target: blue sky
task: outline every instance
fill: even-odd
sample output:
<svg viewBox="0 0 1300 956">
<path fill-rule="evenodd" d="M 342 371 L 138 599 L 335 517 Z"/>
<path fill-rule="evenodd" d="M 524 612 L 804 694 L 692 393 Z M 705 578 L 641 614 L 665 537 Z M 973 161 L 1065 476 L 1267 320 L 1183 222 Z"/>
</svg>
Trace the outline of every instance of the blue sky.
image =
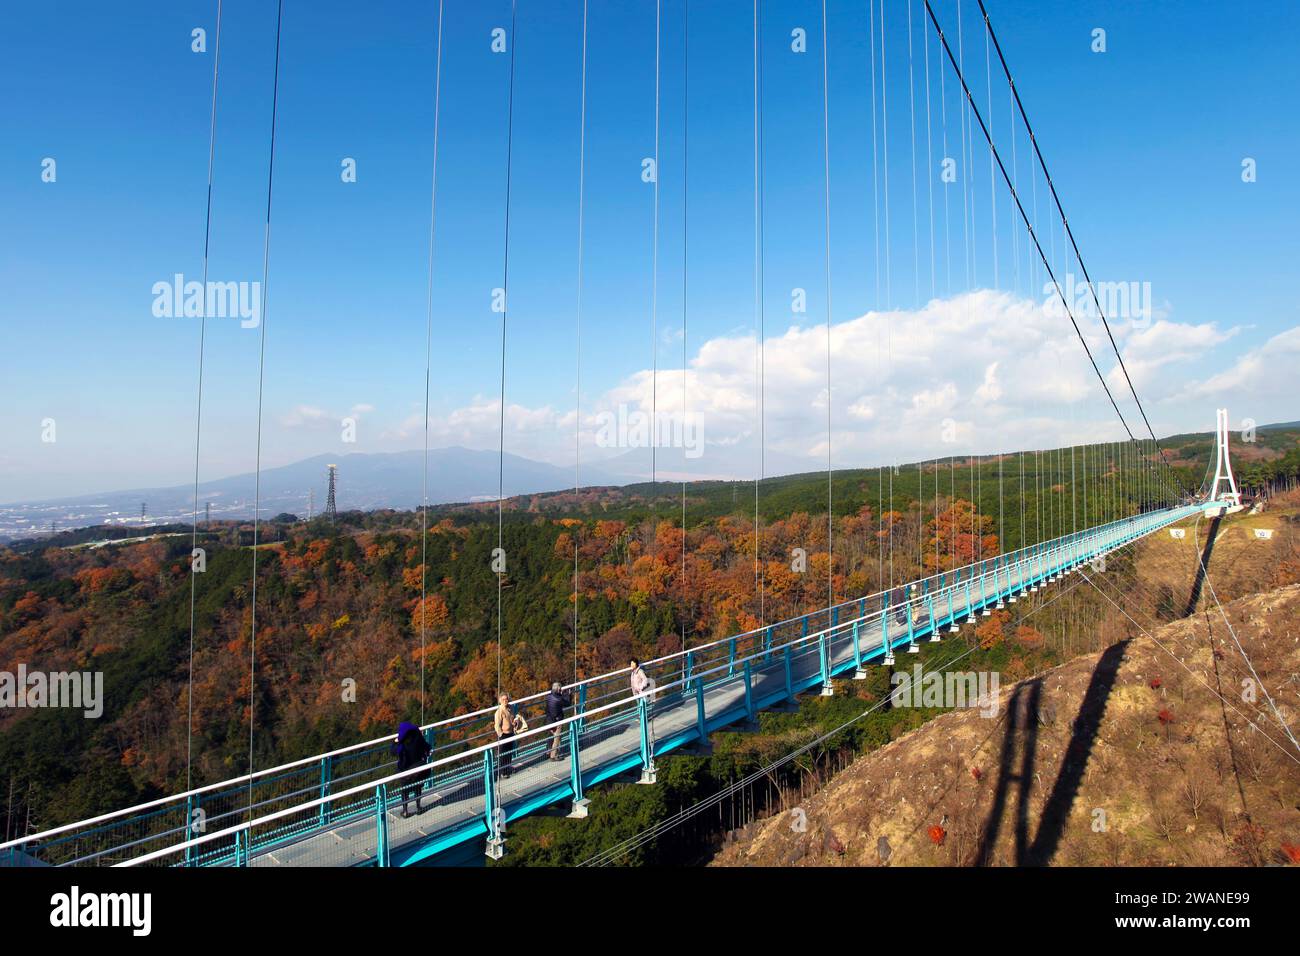
<svg viewBox="0 0 1300 956">
<path fill-rule="evenodd" d="M 201 276 L 216 3 L 47 3 L 9 10 L 0 45 L 0 262 L 1 502 L 192 479 L 199 321 L 153 315 L 153 283 Z M 1152 315 L 1119 337 L 1157 432 L 1209 428 L 1215 406 L 1261 422 L 1299 418 L 1289 377 L 1300 355 L 1300 315 L 1293 289 L 1300 126 L 1294 120 L 1296 7 L 1287 3 L 989 1 L 988 7 L 1094 279 L 1149 284 Z M 831 217 L 831 458 L 836 466 L 1119 436 L 1066 319 L 1045 312 L 1042 284 L 1001 183 L 996 182 L 997 242 L 993 241 L 988 153 L 976 142 L 963 158 L 959 99 L 919 0 L 830 0 L 827 6 Z M 649 0 L 591 0 L 588 15 L 580 418 L 584 457 L 618 454 L 594 438 L 598 413 L 645 406 L 653 379 L 658 410 L 676 415 L 687 358 L 686 401 L 707 440 L 698 460 L 663 454 L 665 474 L 752 476 L 757 460 L 752 1 L 690 3 L 689 96 L 684 96 L 684 0 L 663 0 L 660 35 L 658 309 L 652 333 L 653 188 L 641 180 L 642 159 L 655 153 L 655 4 Z M 416 449 L 421 446 L 438 4 L 285 1 L 267 306 L 262 462 L 269 467 L 318 453 Z M 515 26 L 505 450 L 558 463 L 573 459 L 575 401 L 581 0 L 520 0 Z M 434 266 L 431 444 L 496 448 L 501 368 L 500 317 L 490 306 L 503 274 L 509 56 L 491 51 L 492 29 L 511 27 L 508 1 L 446 0 L 443 27 Z M 764 448 L 777 471 L 826 463 L 826 238 L 820 1 L 763 1 L 763 174 Z M 276 5 L 227 0 L 223 10 L 210 280 L 261 280 Z M 208 320 L 200 474 L 209 479 L 254 468 L 260 329 Z M 983 38 L 974 1 L 961 0 L 965 67 L 981 110 L 987 105 Z M 992 130 L 1010 163 L 1011 107 L 994 58 Z M 1040 231 L 1062 275 L 1070 268 L 1038 180 Z M 1015 166 L 1025 200 L 1035 185 L 1022 131 Z M 955 43 L 957 0 L 939 0 L 935 10 Z M 939 181 L 945 137 L 959 182 Z M 1099 357 L 1109 349 L 1098 324 L 1083 322 Z M 683 335 L 683 210 L 689 238 Z M 191 52 L 193 28 L 208 29 L 207 53 Z M 356 443 L 342 443 L 342 418 L 357 420 Z M 356 159 L 357 182 L 341 182 L 341 162 Z M 1258 181 L 1242 182 L 1242 159 L 1255 159 Z M 793 289 L 806 290 L 806 313 L 791 312 Z M 44 158 L 56 160 L 57 181 L 41 181 Z M 1092 52 L 1094 28 L 1106 30 L 1106 52 Z M 945 420 L 957 424 L 957 444 L 941 442 Z M 807 52 L 790 49 L 795 29 L 806 30 Z M 57 441 L 42 441 L 44 419 L 56 422 Z"/>
</svg>

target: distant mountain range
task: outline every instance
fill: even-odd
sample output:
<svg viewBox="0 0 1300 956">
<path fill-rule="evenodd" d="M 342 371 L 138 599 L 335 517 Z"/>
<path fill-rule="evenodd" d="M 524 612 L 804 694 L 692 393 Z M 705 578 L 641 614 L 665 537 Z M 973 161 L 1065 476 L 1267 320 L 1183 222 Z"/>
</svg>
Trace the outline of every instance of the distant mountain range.
<svg viewBox="0 0 1300 956">
<path fill-rule="evenodd" d="M 327 464 L 338 465 L 337 504 L 339 510 L 418 507 L 423 500 L 424 452 L 417 451 L 321 455 L 261 472 L 261 506 L 263 518 L 287 511 L 305 517 L 312 490 L 316 514 L 324 510 L 327 493 Z M 189 520 L 194 494 L 192 484 L 166 487 L 139 488 L 62 498 L 0 505 L 0 541 L 49 532 L 52 521 L 59 530 L 102 524 L 146 525 Z M 574 470 L 506 453 L 502 461 L 496 451 L 476 451 L 459 446 L 428 451 L 428 500 L 434 505 L 495 498 L 498 492 L 498 473 L 502 465 L 505 496 L 557 491 L 573 487 Z M 210 502 L 213 519 L 252 518 L 256 476 L 248 472 L 199 484 L 199 511 Z M 582 485 L 621 485 L 646 479 L 637 462 L 624 456 L 607 463 L 581 466 Z M 146 517 L 141 518 L 141 504 L 146 504 Z"/>
<path fill-rule="evenodd" d="M 269 518 L 285 511 L 306 518 L 312 490 L 315 514 L 325 510 L 328 463 L 338 465 L 337 505 L 339 510 L 412 509 L 423 501 L 424 453 L 420 450 L 400 452 L 320 455 L 261 472 L 262 517 Z M 103 524 L 138 528 L 189 520 L 194 492 L 192 484 L 124 490 L 0 505 L 0 543 L 49 533 L 52 527 L 61 531 Z M 574 470 L 506 453 L 501 460 L 496 450 L 473 450 L 458 446 L 428 450 L 429 504 L 448 504 L 496 499 L 499 469 L 503 466 L 503 490 L 506 497 L 560 491 L 574 487 Z M 253 517 L 256 475 L 246 473 L 199 483 L 199 511 L 209 502 L 213 519 L 244 519 Z M 651 466 L 649 449 L 638 449 L 601 461 L 581 464 L 580 479 L 583 487 L 632 485 L 648 481 Z M 753 474 L 752 448 L 710 447 L 708 473 L 694 473 L 689 480 L 728 479 Z M 1258 445 L 1240 445 L 1234 432 L 1234 457 L 1275 453 L 1288 447 L 1281 434 L 1300 430 L 1300 421 L 1259 425 Z M 764 474 L 769 477 L 810 473 L 808 461 L 768 449 Z M 1162 440 L 1167 449 L 1214 439 L 1211 432 L 1172 435 Z M 677 482 L 671 454 L 660 462 L 659 479 Z"/>
</svg>

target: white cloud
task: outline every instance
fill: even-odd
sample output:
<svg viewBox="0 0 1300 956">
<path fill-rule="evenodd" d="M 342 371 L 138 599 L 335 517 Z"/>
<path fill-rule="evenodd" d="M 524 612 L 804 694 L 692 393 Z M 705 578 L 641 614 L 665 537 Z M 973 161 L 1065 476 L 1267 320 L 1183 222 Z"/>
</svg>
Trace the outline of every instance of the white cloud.
<svg viewBox="0 0 1300 956">
<path fill-rule="evenodd" d="M 1146 387 L 1157 383 L 1156 371 L 1170 365 L 1189 362 L 1233 338 L 1239 331 L 1238 327 L 1220 331 L 1214 323 L 1188 325 L 1159 320 L 1148 327 L 1132 331 L 1125 340 L 1122 351 L 1127 369 L 1135 387 L 1141 396 Z M 1117 363 L 1108 374 L 1108 383 L 1112 389 L 1128 394 L 1122 371 Z"/>
<path fill-rule="evenodd" d="M 1204 381 L 1190 385 L 1183 390 L 1180 397 L 1194 397 L 1225 396 L 1235 393 L 1240 397 L 1283 395 L 1294 399 L 1295 391 L 1294 375 L 1300 355 L 1300 326 L 1295 326 L 1280 333 L 1267 340 L 1264 345 L 1244 353 L 1225 371 L 1213 375 Z"/>
<path fill-rule="evenodd" d="M 326 430 L 339 428 L 344 418 L 352 418 L 358 420 L 364 415 L 374 411 L 374 406 L 363 403 L 353 404 L 347 413 L 341 414 L 332 413 L 316 406 L 299 404 L 280 417 L 279 421 L 282 426 L 289 429 L 317 429 Z"/>
<path fill-rule="evenodd" d="M 298 405 L 280 418 L 281 425 L 287 428 L 309 428 L 333 424 L 334 418 L 323 409 L 308 405 Z"/>
<path fill-rule="evenodd" d="M 870 312 L 831 328 L 831 458 L 837 467 L 1120 438 L 1123 433 L 1069 322 L 1037 302 L 1005 292 L 978 289 L 910 311 Z M 757 339 L 743 330 L 702 342 L 686 368 L 638 369 L 581 408 L 580 444 L 583 461 L 590 462 L 629 451 L 597 445 L 597 431 L 621 408 L 665 423 L 691 420 L 700 423 L 706 448 L 700 460 L 688 461 L 669 448 L 658 455 L 664 471 L 747 477 L 757 472 L 760 428 L 755 377 Z M 827 328 L 794 326 L 765 340 L 762 445 L 769 464 L 779 462 L 784 470 L 825 468 L 827 440 Z M 1146 328 L 1116 327 L 1116 336 L 1143 400 L 1156 403 L 1172 392 L 1163 379 L 1232 338 L 1238 329 L 1221 330 L 1212 323 L 1185 326 L 1162 317 Z M 506 451 L 563 465 L 573 461 L 576 409 L 505 404 Z M 429 418 L 432 444 L 494 449 L 500 440 L 501 404 L 496 397 L 475 396 L 468 404 Z M 1080 326 L 1134 430 L 1140 425 L 1100 323 L 1081 316 Z M 381 437 L 398 443 L 416 440 L 423 430 L 423 410 L 417 410 Z M 306 422 L 325 413 L 301 406 L 294 414 Z M 943 442 L 948 420 L 956 424 L 957 443 Z M 1300 329 L 1292 331 L 1291 348 L 1300 349 Z M 1222 376 L 1203 387 L 1222 387 L 1228 380 Z M 1209 424 L 1178 421 L 1170 429 Z M 1264 349 L 1278 349 L 1281 336 Z"/>
</svg>

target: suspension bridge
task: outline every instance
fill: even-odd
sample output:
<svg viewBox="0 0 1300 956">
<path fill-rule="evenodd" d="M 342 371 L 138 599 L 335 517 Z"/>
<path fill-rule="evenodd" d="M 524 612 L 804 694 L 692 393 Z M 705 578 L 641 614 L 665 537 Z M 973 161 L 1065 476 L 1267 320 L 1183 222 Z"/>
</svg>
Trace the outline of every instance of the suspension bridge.
<svg viewBox="0 0 1300 956">
<path fill-rule="evenodd" d="M 531 728 L 508 741 L 491 739 L 491 708 L 421 727 L 432 748 L 430 764 L 395 773 L 387 736 L 69 825 L 0 845 L 0 860 L 10 865 L 340 866 L 414 864 L 470 840 L 483 839 L 487 856 L 501 855 L 509 822 L 548 807 L 567 804 L 574 818 L 586 816 L 584 792 L 603 781 L 633 773 L 640 783 L 655 784 L 657 756 L 705 742 L 712 731 L 753 720 L 759 711 L 783 705 L 805 692 L 833 693 L 833 677 L 861 677 L 866 665 L 893 665 L 896 650 L 905 653 L 1056 582 L 1142 537 L 1204 512 L 1218 513 L 1236 503 L 1211 498 L 1125 518 L 756 630 L 647 662 L 643 666 L 654 682 L 652 692 L 631 694 L 626 669 L 569 685 L 576 712 L 557 723 L 545 723 L 542 693 L 516 702 Z M 427 807 L 419 814 L 402 816 L 402 789 L 417 786 Z M 513 749 L 513 774 L 500 774 L 504 747 Z M 548 757 L 558 728 L 563 760 Z"/>
<path fill-rule="evenodd" d="M 706 748 L 712 731 L 753 722 L 761 711 L 787 706 L 803 693 L 835 694 L 835 679 L 861 679 L 870 666 L 892 667 L 899 656 L 1044 589 L 1123 548 L 1189 518 L 1242 507 L 1227 458 L 1227 412 L 1219 413 L 1214 483 L 1195 492 L 1179 487 L 1129 377 L 982 2 L 984 32 L 1005 72 L 1009 99 L 1024 128 L 1062 228 L 1062 243 L 1079 265 L 1147 437 L 1131 429 L 1066 298 L 1037 228 L 1037 196 L 1031 216 L 1017 188 L 1015 162 L 1008 168 L 966 79 L 960 46 L 955 51 L 931 2 L 920 5 L 963 98 L 963 151 L 972 157 L 977 129 L 988 145 L 990 188 L 998 174 L 1027 237 L 1024 252 L 1035 252 L 1128 439 L 1129 468 L 1145 482 L 1143 495 L 1110 520 L 1075 516 L 1060 516 L 1059 535 L 959 567 L 827 605 L 809 613 L 661 656 L 644 664 L 653 689 L 633 694 L 626 669 L 571 682 L 572 714 L 548 723 L 543 693 L 515 701 L 529 728 L 506 741 L 494 738 L 491 708 L 424 724 L 420 729 L 431 749 L 428 763 L 398 773 L 387 735 L 0 843 L 0 864 L 15 866 L 168 866 L 185 867 L 414 865 L 476 840 L 492 859 L 505 853 L 510 822 L 558 806 L 582 825 L 591 788 L 618 778 L 655 786 L 658 759 L 677 750 Z M 830 217 L 829 98 L 823 100 L 826 143 L 827 293 L 827 393 L 830 389 Z M 754 3 L 756 218 L 759 212 L 759 7 Z M 502 315 L 502 453 L 504 457 L 505 311 Z M 408 817 L 404 812 L 411 790 L 419 793 L 424 809 Z M 583 105 L 586 92 L 586 7 L 583 3 Z M 252 634 L 256 636 L 257 569 L 254 563 Z M 515 25 L 512 18 L 508 39 L 512 85 Z M 273 180 L 267 175 L 267 243 Z M 831 515 L 828 400 L 828 530 Z M 908 2 L 909 78 L 913 3 Z M 658 196 L 658 130 L 656 126 L 655 200 Z M 280 24 L 276 23 L 276 78 L 278 83 Z M 270 151 L 275 156 L 275 117 L 273 100 Z M 331 472 L 329 506 L 333 513 L 335 487 Z M 505 246 L 509 249 L 509 182 Z M 823 72 L 826 55 L 823 3 Z"/>
</svg>

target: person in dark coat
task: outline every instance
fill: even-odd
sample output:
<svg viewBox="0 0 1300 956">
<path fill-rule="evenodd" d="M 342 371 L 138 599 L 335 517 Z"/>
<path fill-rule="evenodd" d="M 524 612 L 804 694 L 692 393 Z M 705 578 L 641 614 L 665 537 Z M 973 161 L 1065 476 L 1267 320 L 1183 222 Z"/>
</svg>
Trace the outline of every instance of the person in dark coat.
<svg viewBox="0 0 1300 956">
<path fill-rule="evenodd" d="M 409 722 L 402 722 L 399 727 L 396 741 L 392 749 L 397 758 L 397 771 L 401 772 L 423 764 L 427 761 L 431 748 L 417 726 Z M 420 773 L 413 774 L 402 779 L 402 818 L 409 817 L 408 802 L 414 797 L 417 814 L 421 813 L 420 794 L 431 772 L 426 770 Z"/>
<path fill-rule="evenodd" d="M 549 759 L 555 761 L 563 760 L 559 750 L 565 727 L 558 724 L 565 718 L 565 710 L 571 706 L 571 695 L 563 690 L 560 681 L 555 681 L 551 686 L 550 692 L 545 700 L 546 722 L 557 725 L 553 728 Z"/>
</svg>

